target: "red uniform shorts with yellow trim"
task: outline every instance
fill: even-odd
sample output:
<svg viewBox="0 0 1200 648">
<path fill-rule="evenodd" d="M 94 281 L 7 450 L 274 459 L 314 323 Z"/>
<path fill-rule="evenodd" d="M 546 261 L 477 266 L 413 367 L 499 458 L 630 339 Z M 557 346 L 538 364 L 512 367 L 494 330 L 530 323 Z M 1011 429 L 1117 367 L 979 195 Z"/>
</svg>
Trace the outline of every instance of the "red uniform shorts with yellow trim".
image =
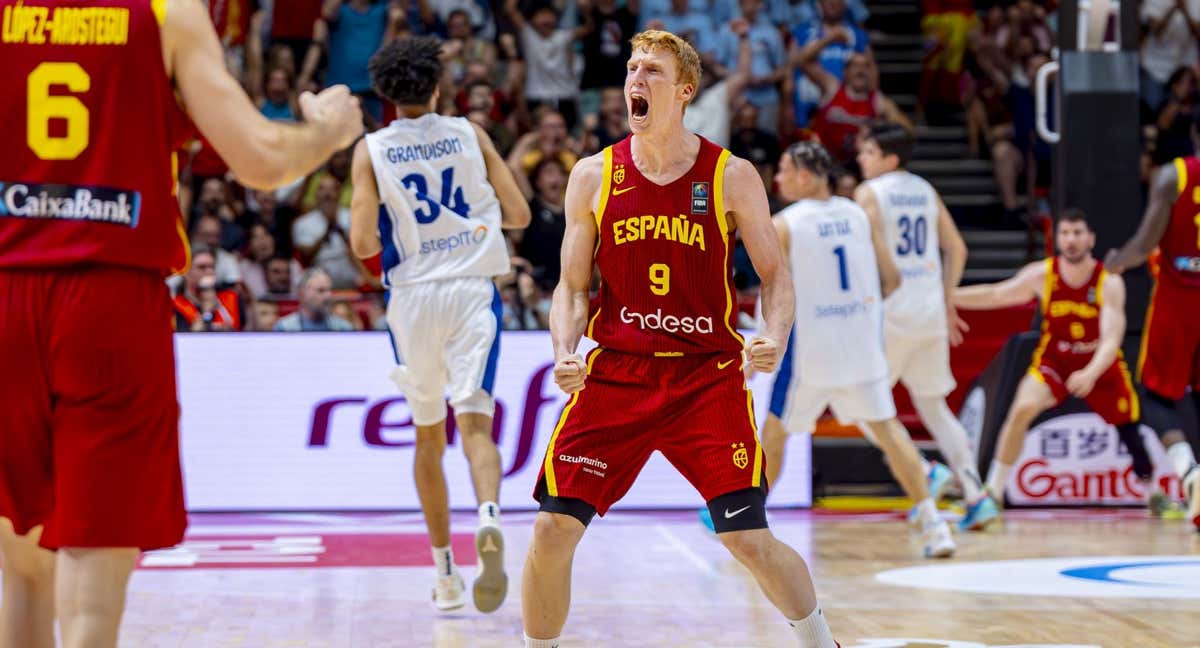
<svg viewBox="0 0 1200 648">
<path fill-rule="evenodd" d="M 766 489 L 763 452 L 758 442 L 751 395 L 742 372 L 741 353 L 656 357 L 598 349 L 589 354 L 587 386 L 568 401 L 549 444 L 534 497 L 540 501 L 542 495 L 583 500 L 602 515 L 627 492 L 653 451 L 658 450 L 699 491 L 706 502 L 732 492 L 753 488 Z"/>
<path fill-rule="evenodd" d="M 0 358 L 4 358 L 0 392 L 0 516 L 10 519 L 19 534 L 44 524 L 41 542 L 44 547 L 134 547 L 152 549 L 175 545 L 182 539 L 186 524 L 178 442 L 178 421 L 171 304 L 163 278 L 154 272 L 98 266 L 58 270 L 0 271 Z"/>
<path fill-rule="evenodd" d="M 1106 422 L 1116 426 L 1138 421 L 1140 417 L 1140 406 L 1127 365 L 1123 358 L 1118 358 L 1098 379 L 1089 395 L 1084 399 L 1088 406 Z M 1087 364 L 1071 363 L 1046 355 L 1042 357 L 1039 366 L 1030 368 L 1029 373 L 1043 382 L 1049 387 L 1058 404 L 1070 396 L 1065 383 L 1072 373 Z"/>
<path fill-rule="evenodd" d="M 1160 280 L 1155 287 L 1147 315 L 1138 365 L 1138 381 L 1151 391 L 1172 400 L 1182 399 L 1189 385 L 1200 393 L 1200 290 L 1174 286 L 1169 280 Z"/>
</svg>

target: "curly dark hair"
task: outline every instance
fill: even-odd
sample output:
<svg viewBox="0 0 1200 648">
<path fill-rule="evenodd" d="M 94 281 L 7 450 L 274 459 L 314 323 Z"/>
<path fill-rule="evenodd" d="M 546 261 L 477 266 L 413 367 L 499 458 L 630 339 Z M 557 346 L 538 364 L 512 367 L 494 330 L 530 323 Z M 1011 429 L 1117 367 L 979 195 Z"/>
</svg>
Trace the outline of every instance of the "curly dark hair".
<svg viewBox="0 0 1200 648">
<path fill-rule="evenodd" d="M 378 94 L 398 105 L 423 105 L 428 103 L 438 85 L 442 72 L 442 63 L 440 59 L 441 40 L 432 36 L 409 36 L 395 40 L 378 50 L 370 59 L 368 67 L 373 87 Z"/>
</svg>

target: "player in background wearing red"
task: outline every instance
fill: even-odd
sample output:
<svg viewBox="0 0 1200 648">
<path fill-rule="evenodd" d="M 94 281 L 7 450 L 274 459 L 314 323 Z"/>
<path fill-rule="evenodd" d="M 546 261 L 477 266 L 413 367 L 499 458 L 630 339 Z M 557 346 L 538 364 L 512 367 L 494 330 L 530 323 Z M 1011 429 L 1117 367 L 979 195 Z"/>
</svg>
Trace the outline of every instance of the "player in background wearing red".
<svg viewBox="0 0 1200 648">
<path fill-rule="evenodd" d="M 1200 159 L 1192 157 L 1174 159 L 1173 164 L 1163 165 L 1153 179 L 1148 203 L 1141 223 L 1133 238 L 1118 250 L 1109 251 L 1105 263 L 1115 274 L 1144 263 L 1156 247 L 1160 252 L 1159 268 L 1146 317 L 1138 363 L 1137 381 L 1143 386 L 1148 415 L 1161 419 L 1162 441 L 1173 468 L 1183 481 L 1187 504 L 1187 516 L 1200 532 L 1200 474 L 1194 453 L 1184 434 L 1178 404 L 1190 388 L 1192 401 L 1200 412 Z M 1193 122 L 1192 140 L 1200 145 L 1200 124 Z"/>
<path fill-rule="evenodd" d="M 986 486 L 997 500 L 1002 499 L 1009 472 L 1019 457 L 1030 425 L 1041 413 L 1057 405 L 1071 395 L 1084 400 L 1105 422 L 1114 426 L 1133 459 L 1133 470 L 1150 492 L 1153 466 L 1140 434 L 1140 404 L 1120 348 L 1125 330 L 1125 284 L 1119 275 L 1110 273 L 1092 255 L 1096 237 L 1081 209 L 1067 209 L 1059 216 L 1054 239 L 1059 253 L 1054 257 L 1027 265 L 1014 276 L 1002 282 L 958 288 L 952 293 L 953 304 L 959 308 L 980 310 L 1006 308 L 1039 299 L 1042 316 L 1041 337 L 1026 375 L 1022 378 L 1002 428 Z"/>
<path fill-rule="evenodd" d="M 178 419 L 170 297 L 163 278 L 187 269 L 190 254 L 175 192 L 175 152 L 190 133 L 189 116 L 247 187 L 270 189 L 303 176 L 362 133 L 361 111 L 344 86 L 300 98 L 307 124 L 289 125 L 266 121 L 225 69 L 222 50 L 203 3 L 190 0 L 0 1 L 0 82 L 7 90 L 0 98 L 0 119 L 9 133 L 0 167 L 0 353 L 5 362 L 0 395 L 0 535 L 3 566 L 0 647 L 53 648 L 56 614 L 66 648 L 100 648 L 116 645 L 128 579 L 141 550 L 173 546 L 182 539 L 186 524 L 178 445 Z"/>
<path fill-rule="evenodd" d="M 683 128 L 683 113 L 695 94 L 700 73 L 699 57 L 693 48 L 674 34 L 652 30 L 635 36 L 624 87 L 632 136 L 575 165 L 566 191 L 567 222 L 562 251 L 562 278 L 554 294 L 551 315 L 556 384 L 572 395 L 549 442 L 535 496 L 541 503 L 524 571 L 522 603 L 526 647 L 556 648 L 569 610 L 572 557 L 589 521 L 624 496 L 653 450 L 659 450 L 707 500 L 720 540 L 756 579 L 766 596 L 790 621 L 799 644 L 808 648 L 833 648 L 835 644 L 817 603 L 809 571 L 802 557 L 767 530 L 765 458 L 757 438 L 751 395 L 741 369 L 747 360 L 759 372 L 775 368 L 793 322 L 794 296 L 791 279 L 771 222 L 765 191 L 754 166 Z M 747 343 L 736 333 L 731 257 L 736 227 L 762 280 L 763 334 Z M 585 360 L 576 351 L 585 333 L 600 345 Z M 593 263 L 601 273 L 599 296 L 588 306 Z"/>
</svg>

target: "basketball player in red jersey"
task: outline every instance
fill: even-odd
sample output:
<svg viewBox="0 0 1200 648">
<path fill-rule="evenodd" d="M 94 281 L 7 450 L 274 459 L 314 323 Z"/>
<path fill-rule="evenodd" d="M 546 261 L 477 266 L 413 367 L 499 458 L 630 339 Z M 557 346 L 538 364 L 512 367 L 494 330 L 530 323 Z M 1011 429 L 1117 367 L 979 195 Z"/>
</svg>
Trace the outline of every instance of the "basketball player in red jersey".
<svg viewBox="0 0 1200 648">
<path fill-rule="evenodd" d="M 1182 479 L 1187 500 L 1188 517 L 1200 532 L 1200 472 L 1192 449 L 1186 439 L 1177 405 L 1190 387 L 1193 401 L 1200 411 L 1200 249 L 1200 158 L 1189 157 L 1175 159 L 1173 164 L 1162 166 L 1153 179 L 1149 201 L 1141 223 L 1133 238 L 1119 250 L 1110 251 L 1105 262 L 1115 274 L 1142 264 L 1156 247 L 1160 250 L 1159 270 L 1147 313 L 1138 362 L 1138 380 L 1143 386 L 1148 411 L 1162 418 L 1162 441 L 1173 468 Z M 1194 123 L 1192 133 L 1193 141 L 1200 144 L 1200 129 Z"/>
<path fill-rule="evenodd" d="M 569 608 L 571 565 L 575 548 L 595 513 L 603 514 L 626 493 L 652 452 L 657 449 L 690 481 L 708 503 L 721 542 L 752 572 L 768 598 L 791 622 L 802 647 L 834 648 L 835 644 L 816 602 L 812 581 L 802 557 L 772 536 L 765 519 L 765 458 L 757 438 L 752 401 L 741 367 L 747 361 L 759 372 L 775 368 L 793 321 L 794 294 L 759 176 L 751 164 L 683 128 L 683 113 L 696 91 L 700 70 L 699 56 L 691 46 L 673 34 L 651 30 L 635 36 L 625 86 L 631 136 L 574 166 L 567 188 L 567 224 L 562 251 L 562 278 L 554 294 L 551 315 L 556 384 L 572 395 L 549 442 L 535 495 L 541 505 L 524 571 L 522 605 L 527 647 L 556 648 Z M 764 335 L 746 343 L 736 330 L 731 258 L 736 227 L 763 282 Z M 584 333 L 600 344 L 585 360 L 575 352 Z M 599 296 L 588 308 L 593 263 L 601 273 Z"/>
<path fill-rule="evenodd" d="M 188 115 L 246 185 L 265 190 L 302 176 L 362 133 L 360 109 L 344 87 L 301 98 L 307 124 L 296 127 L 266 120 L 225 70 L 222 51 L 203 4 L 189 0 L 0 0 L 0 86 L 0 123 L 6 127 L 5 153 L 0 158 L 0 314 L 0 551 L 4 565 L 0 647 L 53 647 L 56 611 L 66 648 L 115 646 L 127 582 L 140 550 L 171 546 L 181 541 L 186 524 L 179 459 L 171 302 L 163 278 L 188 267 L 189 253 L 175 193 L 175 152 L 188 135 Z"/>
<path fill-rule="evenodd" d="M 1068 208 L 1058 218 L 1055 240 L 1059 255 L 1026 265 L 1014 277 L 999 283 L 957 288 L 952 295 L 954 306 L 966 309 L 991 309 L 1012 307 L 1039 298 L 1042 315 L 1041 337 L 1026 375 L 1021 381 L 1000 433 L 997 451 L 988 476 L 988 488 L 999 501 L 1002 497 L 1009 472 L 1019 457 L 1028 428 L 1038 415 L 1065 400 L 1070 395 L 1081 398 L 1106 422 L 1116 427 L 1132 458 L 1134 472 L 1145 483 L 1153 476 L 1153 467 L 1139 432 L 1140 404 L 1120 348 L 1125 329 L 1125 284 L 1119 275 L 1111 273 L 1091 255 L 1096 239 L 1082 210 Z"/>
</svg>

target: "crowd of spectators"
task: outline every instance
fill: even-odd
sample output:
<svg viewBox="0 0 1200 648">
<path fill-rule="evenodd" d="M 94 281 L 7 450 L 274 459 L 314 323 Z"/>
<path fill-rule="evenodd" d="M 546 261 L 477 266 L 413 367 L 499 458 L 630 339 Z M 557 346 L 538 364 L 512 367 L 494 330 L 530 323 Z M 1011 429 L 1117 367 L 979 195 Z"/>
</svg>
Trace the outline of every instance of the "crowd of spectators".
<svg viewBox="0 0 1200 648">
<path fill-rule="evenodd" d="M 566 181 L 576 161 L 622 139 L 627 133 L 623 85 L 630 38 L 641 29 L 665 28 L 688 39 L 702 56 L 703 74 L 696 97 L 686 111 L 684 125 L 756 164 L 775 209 L 782 205 L 771 184 L 781 150 L 800 138 L 819 138 L 842 164 L 836 180 L 838 193 L 850 196 L 858 179 L 853 158 L 857 134 L 864 123 L 882 118 L 912 128 L 914 123 L 966 122 L 970 155 L 992 160 L 998 192 L 1009 219 L 1022 219 L 1049 183 L 1050 148 L 1035 134 L 1032 80 L 1054 48 L 1055 0 L 921 0 L 925 49 L 916 115 L 907 115 L 880 89 L 880 73 L 865 25 L 869 8 L 860 0 L 209 0 L 210 13 L 227 52 L 226 63 L 268 119 L 302 120 L 296 99 L 300 92 L 343 83 L 361 98 L 369 130 L 380 127 L 397 116 L 371 89 L 366 62 L 383 43 L 410 34 L 436 34 L 444 39 L 439 112 L 469 118 L 491 136 L 530 203 L 533 221 L 527 230 L 509 232 L 514 271 L 496 280 L 503 300 L 505 328 L 545 328 L 551 291 L 558 279 Z M 350 154 L 342 150 L 311 176 L 274 192 L 246 191 L 204 140 L 197 140 L 181 155 L 181 190 L 195 261 L 187 276 L 174 279 L 178 330 L 333 330 L 382 328 L 384 304 L 377 264 L 359 262 L 349 248 Z M 1142 91 L 1147 167 L 1191 151 L 1190 128 L 1196 103 L 1200 0 L 1143 0 Z M 757 280 L 743 250 L 735 254 L 735 282 L 750 300 Z"/>
</svg>

